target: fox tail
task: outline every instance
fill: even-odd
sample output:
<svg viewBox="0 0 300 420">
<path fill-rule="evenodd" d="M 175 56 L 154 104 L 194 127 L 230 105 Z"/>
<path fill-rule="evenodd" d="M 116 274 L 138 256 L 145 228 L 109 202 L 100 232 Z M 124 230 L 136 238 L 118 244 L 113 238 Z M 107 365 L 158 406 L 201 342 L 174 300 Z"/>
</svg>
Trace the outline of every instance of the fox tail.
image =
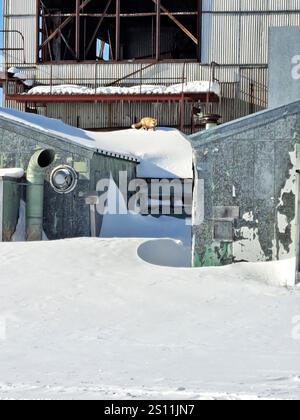
<svg viewBox="0 0 300 420">
<path fill-rule="evenodd" d="M 132 126 L 133 129 L 141 129 L 143 125 L 141 122 L 140 123 L 134 124 Z"/>
</svg>

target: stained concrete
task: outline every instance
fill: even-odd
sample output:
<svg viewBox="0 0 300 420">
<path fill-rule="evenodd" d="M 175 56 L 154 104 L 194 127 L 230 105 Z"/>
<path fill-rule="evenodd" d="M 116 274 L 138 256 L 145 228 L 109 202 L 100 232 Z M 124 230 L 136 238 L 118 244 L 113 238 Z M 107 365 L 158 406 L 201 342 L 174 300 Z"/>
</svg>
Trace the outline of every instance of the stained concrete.
<svg viewBox="0 0 300 420">
<path fill-rule="evenodd" d="M 296 144 L 300 142 L 300 101 L 288 105 L 256 114 L 189 137 L 194 150 L 194 162 L 197 181 L 195 185 L 201 185 L 200 180 L 204 180 L 204 192 L 195 193 L 194 207 L 195 213 L 193 229 L 193 253 L 195 266 L 211 266 L 223 265 L 241 261 L 271 261 L 295 256 L 296 220 L 296 205 L 295 205 L 297 170 Z M 197 218 L 197 211 L 201 212 L 204 203 L 204 218 Z"/>
</svg>

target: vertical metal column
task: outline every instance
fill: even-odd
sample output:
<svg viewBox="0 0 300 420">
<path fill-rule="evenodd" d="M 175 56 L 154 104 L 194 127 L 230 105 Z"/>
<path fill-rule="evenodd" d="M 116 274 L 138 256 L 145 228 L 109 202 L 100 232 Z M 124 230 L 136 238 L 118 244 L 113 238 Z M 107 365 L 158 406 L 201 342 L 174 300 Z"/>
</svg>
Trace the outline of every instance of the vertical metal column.
<svg viewBox="0 0 300 420">
<path fill-rule="evenodd" d="M 157 0 L 156 3 L 156 61 L 158 61 L 160 60 L 161 48 L 161 0 Z"/>
<path fill-rule="evenodd" d="M 120 41 L 121 25 L 121 21 L 120 17 L 121 11 L 121 0 L 116 0 L 116 33 L 115 38 L 116 36 L 115 44 L 116 42 L 115 57 L 116 61 L 119 61 L 120 59 Z"/>
<path fill-rule="evenodd" d="M 76 0 L 76 39 L 76 43 L 75 50 L 76 58 L 79 62 L 80 58 L 80 16 L 81 4 L 81 0 Z"/>
</svg>

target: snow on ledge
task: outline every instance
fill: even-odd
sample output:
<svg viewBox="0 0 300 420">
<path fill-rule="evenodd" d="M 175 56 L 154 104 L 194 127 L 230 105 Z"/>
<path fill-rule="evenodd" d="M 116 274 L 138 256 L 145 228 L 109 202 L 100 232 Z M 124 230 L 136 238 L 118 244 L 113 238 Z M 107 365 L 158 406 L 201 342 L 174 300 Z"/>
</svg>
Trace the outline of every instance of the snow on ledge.
<svg viewBox="0 0 300 420">
<path fill-rule="evenodd" d="M 149 85 L 145 85 L 129 87 L 120 87 L 116 86 L 93 88 L 77 85 L 67 85 L 45 86 L 38 86 L 33 88 L 24 94 L 27 95 L 50 95 L 48 94 L 57 95 L 137 95 L 141 94 L 146 95 L 172 95 L 184 93 L 213 93 L 220 97 L 220 86 L 217 82 L 203 81 L 195 81 L 193 82 L 189 82 L 182 84 L 182 83 L 169 86 Z"/>
<path fill-rule="evenodd" d="M 0 178 L 6 177 L 18 179 L 22 178 L 24 175 L 24 170 L 21 168 L 9 168 L 7 169 L 0 169 Z"/>
</svg>

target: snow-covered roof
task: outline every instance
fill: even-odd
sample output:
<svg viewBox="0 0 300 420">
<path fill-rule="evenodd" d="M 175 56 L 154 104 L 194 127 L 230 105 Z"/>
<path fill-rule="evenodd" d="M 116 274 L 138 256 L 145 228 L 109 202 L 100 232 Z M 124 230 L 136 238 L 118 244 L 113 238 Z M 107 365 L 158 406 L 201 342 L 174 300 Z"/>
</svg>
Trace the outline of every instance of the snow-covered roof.
<svg viewBox="0 0 300 420">
<path fill-rule="evenodd" d="M 132 129 L 107 133 L 101 132 L 89 132 L 90 137 L 94 139 L 96 143 L 106 149 L 118 150 L 119 153 L 132 154 L 136 156 L 140 160 L 140 164 L 137 170 L 138 176 L 145 178 L 180 178 L 182 179 L 193 178 L 192 148 L 190 143 L 182 133 L 175 129 L 159 128 L 155 131 L 134 130 Z"/>
<path fill-rule="evenodd" d="M 111 156 L 140 162 L 137 171 L 138 176 L 144 178 L 179 178 L 184 179 L 193 177 L 192 162 L 192 147 L 186 137 L 176 129 L 170 129 L 158 128 L 156 132 L 131 129 L 111 132 L 94 132 L 82 130 L 65 124 L 61 121 L 40 116 L 9 109 L 0 108 L 0 118 L 20 123 L 25 125 L 65 139 L 83 147 L 92 149 L 99 153 Z"/>
</svg>

